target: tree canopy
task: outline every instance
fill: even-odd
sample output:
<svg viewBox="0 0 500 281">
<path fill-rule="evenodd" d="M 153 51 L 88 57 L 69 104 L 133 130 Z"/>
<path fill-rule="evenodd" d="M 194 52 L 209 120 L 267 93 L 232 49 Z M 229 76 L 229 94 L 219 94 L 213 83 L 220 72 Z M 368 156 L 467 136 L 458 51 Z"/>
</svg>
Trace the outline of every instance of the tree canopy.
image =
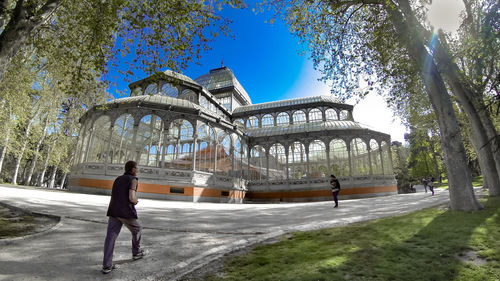
<svg viewBox="0 0 500 281">
<path fill-rule="evenodd" d="M 301 40 L 310 51 L 315 67 L 323 73 L 323 79 L 333 81 L 333 92 L 345 99 L 353 95 L 362 96 L 371 91 L 375 91 L 386 96 L 388 102 L 401 112 L 408 112 L 411 96 L 425 92 L 437 117 L 447 170 L 450 174 L 450 194 L 453 209 L 476 209 L 480 207 L 474 197 L 471 184 L 465 183 L 471 181 L 470 172 L 465 166 L 466 156 L 452 102 L 450 98 L 450 91 L 454 94 L 465 110 L 470 121 L 473 132 L 472 139 L 475 147 L 482 147 L 495 133 L 488 115 L 483 113 L 485 92 L 471 86 L 471 80 L 454 61 L 454 54 L 444 33 L 434 33 L 426 18 L 428 0 L 345 0 L 315 1 L 299 0 L 285 1 L 270 0 L 260 4 L 262 8 L 272 9 L 276 16 L 285 20 L 294 34 Z M 489 44 L 491 48 L 482 49 L 489 53 L 480 56 L 490 62 L 495 62 L 491 58 L 495 57 L 499 39 L 489 36 L 499 32 L 491 19 L 498 17 L 494 11 L 498 10 L 498 1 L 484 0 L 474 4 L 464 1 L 480 15 L 474 21 L 488 35 L 471 44 L 477 47 Z M 482 167 L 495 166 L 495 145 L 486 144 L 488 149 L 481 151 Z M 490 169 L 483 171 L 489 179 L 498 181 L 500 178 L 497 171 Z M 488 93 L 496 93 L 491 79 L 495 74 L 488 74 L 483 83 L 490 85 Z M 490 194 L 498 196 L 500 185 L 492 184 L 490 188 Z"/>
</svg>

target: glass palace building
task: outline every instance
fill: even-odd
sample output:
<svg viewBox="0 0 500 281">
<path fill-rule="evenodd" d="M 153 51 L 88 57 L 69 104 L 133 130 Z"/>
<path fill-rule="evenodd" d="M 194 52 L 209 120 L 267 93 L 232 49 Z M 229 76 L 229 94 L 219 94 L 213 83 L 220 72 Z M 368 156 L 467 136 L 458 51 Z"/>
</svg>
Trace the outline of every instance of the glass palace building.
<svg viewBox="0 0 500 281">
<path fill-rule="evenodd" d="M 340 198 L 356 198 L 397 194 L 397 189 L 392 167 L 389 135 L 375 131 L 354 121 L 352 113 L 354 107 L 340 102 L 331 95 L 309 97 L 254 104 L 229 67 L 220 67 L 195 79 L 168 70 L 130 84 L 131 93 L 130 97 L 116 99 L 90 109 L 80 119 L 82 125 L 77 146 L 77 152 L 69 183 L 70 190 L 79 192 L 109 194 L 115 177 L 123 173 L 124 162 L 134 160 L 138 163 L 139 197 L 200 202 L 221 202 L 240 203 L 245 202 L 316 201 L 332 199 L 328 176 L 333 173 L 339 178 L 342 188 Z"/>
</svg>

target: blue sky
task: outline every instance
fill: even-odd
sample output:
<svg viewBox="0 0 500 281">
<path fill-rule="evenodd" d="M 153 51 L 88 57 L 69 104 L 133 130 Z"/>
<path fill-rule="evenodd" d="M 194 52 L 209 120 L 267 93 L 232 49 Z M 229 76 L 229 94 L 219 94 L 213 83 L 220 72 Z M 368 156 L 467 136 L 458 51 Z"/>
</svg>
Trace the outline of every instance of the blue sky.
<svg viewBox="0 0 500 281">
<path fill-rule="evenodd" d="M 222 62 L 233 71 L 237 78 L 248 93 L 254 104 L 292 98 L 330 94 L 330 89 L 325 83 L 318 81 L 320 73 L 314 70 L 307 54 L 299 55 L 303 49 L 299 43 L 297 38 L 290 34 L 288 28 L 283 22 L 278 20 L 272 24 L 266 23 L 270 15 L 256 14 L 250 9 L 238 10 L 226 9 L 221 12 L 233 21 L 231 28 L 234 38 L 221 36 L 211 43 L 212 50 L 204 54 L 198 65 L 194 63 L 182 72 L 193 79 L 206 73 L 211 69 L 220 67 Z M 387 107 L 382 99 L 374 94 L 370 94 L 367 98 L 354 107 L 354 120 L 369 126 L 378 131 L 391 134 L 392 140 L 404 141 L 404 134 L 405 130 L 398 119 L 394 119 L 391 112 Z M 116 82 L 121 90 L 128 90 L 128 84 L 118 73 L 113 73 L 109 76 Z M 347 103 L 354 104 L 351 100 Z"/>
</svg>

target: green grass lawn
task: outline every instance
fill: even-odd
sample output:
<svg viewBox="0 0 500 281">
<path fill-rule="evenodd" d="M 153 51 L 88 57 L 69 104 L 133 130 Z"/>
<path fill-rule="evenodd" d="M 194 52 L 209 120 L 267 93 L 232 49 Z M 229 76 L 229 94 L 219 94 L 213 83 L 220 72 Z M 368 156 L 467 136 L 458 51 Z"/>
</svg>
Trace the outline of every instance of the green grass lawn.
<svg viewBox="0 0 500 281">
<path fill-rule="evenodd" d="M 10 207 L 6 205 L 0 204 L 0 239 L 10 238 L 23 236 L 33 234 L 42 231 L 48 230 L 59 222 L 59 218 L 43 216 L 43 215 L 29 213 L 16 208 Z"/>
<path fill-rule="evenodd" d="M 478 176 L 473 178 L 472 185 L 475 187 L 482 186 L 483 184 L 483 180 L 482 176 Z M 448 183 L 448 179 L 444 179 L 441 185 L 437 185 L 435 186 L 441 188 L 445 189 L 448 189 L 449 187 Z"/>
<path fill-rule="evenodd" d="M 258 246 L 243 255 L 228 258 L 221 274 L 207 276 L 205 280 L 348 280 L 496 280 L 500 280 L 500 198 L 481 199 L 485 209 L 477 212 L 468 212 L 450 211 L 443 207 L 427 209 L 404 215 L 311 232 L 298 232 L 282 237 L 280 243 Z M 478 256 L 476 260 L 484 264 L 476 264 L 459 260 L 468 253 Z"/>
<path fill-rule="evenodd" d="M 36 226 L 36 222 L 32 216 L 18 213 L 10 210 L 4 206 L 0 206 L 0 239 L 21 236 L 30 233 L 34 230 Z"/>
</svg>

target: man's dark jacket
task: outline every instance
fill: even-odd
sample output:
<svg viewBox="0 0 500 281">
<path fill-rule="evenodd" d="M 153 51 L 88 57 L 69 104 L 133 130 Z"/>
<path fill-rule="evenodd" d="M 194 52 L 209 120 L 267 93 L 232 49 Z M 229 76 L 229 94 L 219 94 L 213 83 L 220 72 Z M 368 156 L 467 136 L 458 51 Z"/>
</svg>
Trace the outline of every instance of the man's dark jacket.
<svg viewBox="0 0 500 281">
<path fill-rule="evenodd" d="M 133 178 L 139 180 L 136 176 L 126 173 L 125 174 L 116 178 L 113 184 L 111 198 L 107 212 L 107 216 L 123 218 L 128 219 L 133 218 L 137 219 L 137 213 L 134 205 L 129 200 L 129 192 Z"/>
</svg>

